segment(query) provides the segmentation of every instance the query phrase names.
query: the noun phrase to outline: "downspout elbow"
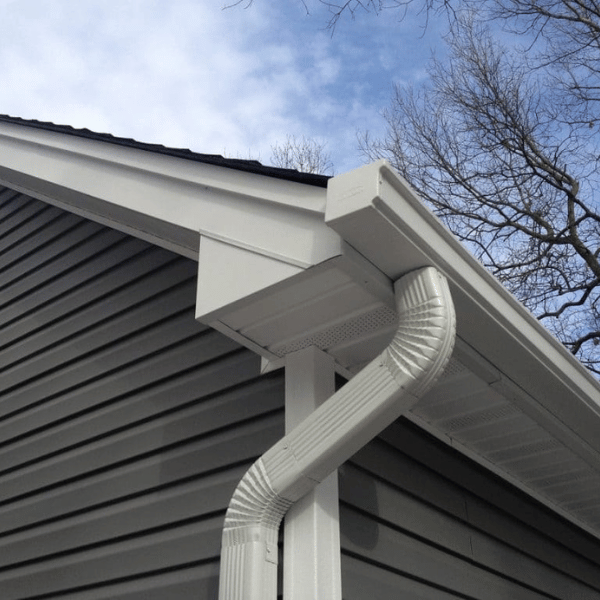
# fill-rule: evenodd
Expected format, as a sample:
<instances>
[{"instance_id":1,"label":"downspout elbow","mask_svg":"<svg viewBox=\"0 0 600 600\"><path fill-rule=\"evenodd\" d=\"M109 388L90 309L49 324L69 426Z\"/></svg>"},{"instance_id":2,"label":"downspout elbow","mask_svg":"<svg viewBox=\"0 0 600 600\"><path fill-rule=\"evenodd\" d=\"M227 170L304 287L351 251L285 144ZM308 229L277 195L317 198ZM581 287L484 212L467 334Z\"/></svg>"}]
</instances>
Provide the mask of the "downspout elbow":
<instances>
[{"instance_id":1,"label":"downspout elbow","mask_svg":"<svg viewBox=\"0 0 600 600\"><path fill-rule=\"evenodd\" d=\"M280 522L290 506L298 500L402 414L411 408L435 382L444 369L452 352L455 336L455 314L447 281L435 268L428 267L408 274L395 283L395 288L399 325L392 341L383 352L298 426L270 449L251 467L236 489L227 512L223 533L219 600L268 600L276 598L277 567L277 541Z\"/></svg>"}]
</instances>

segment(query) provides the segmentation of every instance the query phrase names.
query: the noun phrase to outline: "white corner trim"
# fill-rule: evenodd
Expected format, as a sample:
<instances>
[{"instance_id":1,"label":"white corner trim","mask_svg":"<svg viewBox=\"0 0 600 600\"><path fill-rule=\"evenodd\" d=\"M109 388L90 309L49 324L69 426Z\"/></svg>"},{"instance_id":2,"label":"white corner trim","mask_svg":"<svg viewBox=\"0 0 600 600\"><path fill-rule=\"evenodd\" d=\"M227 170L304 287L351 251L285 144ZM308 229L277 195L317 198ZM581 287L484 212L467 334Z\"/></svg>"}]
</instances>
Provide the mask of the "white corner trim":
<instances>
[{"instance_id":1,"label":"white corner trim","mask_svg":"<svg viewBox=\"0 0 600 600\"><path fill-rule=\"evenodd\" d=\"M304 600L325 597L329 600L342 600L341 553L340 538L338 479L336 470L290 508L285 517L284 527L283 600ZM290 432L335 393L335 362L333 357L313 346L288 354L285 358L285 411L286 433Z\"/></svg>"}]
</instances>

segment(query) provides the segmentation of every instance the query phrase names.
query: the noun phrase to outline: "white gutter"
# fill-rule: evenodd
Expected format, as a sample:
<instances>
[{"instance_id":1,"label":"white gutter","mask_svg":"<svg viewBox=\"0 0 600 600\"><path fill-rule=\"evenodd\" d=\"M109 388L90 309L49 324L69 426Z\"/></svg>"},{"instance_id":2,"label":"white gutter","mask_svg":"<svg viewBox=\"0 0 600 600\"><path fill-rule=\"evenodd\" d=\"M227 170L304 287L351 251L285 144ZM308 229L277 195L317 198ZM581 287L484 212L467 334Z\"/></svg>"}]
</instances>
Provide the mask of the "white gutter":
<instances>
[{"instance_id":1,"label":"white gutter","mask_svg":"<svg viewBox=\"0 0 600 600\"><path fill-rule=\"evenodd\" d=\"M275 600L277 593L278 532L281 519L292 505L402 414L411 408L433 384L444 369L453 349L455 334L455 315L447 280L431 266L408 274L396 282L395 291L399 321L398 329L390 345L348 383L254 463L237 487L228 509L223 530L219 600Z\"/></svg>"}]
</instances>

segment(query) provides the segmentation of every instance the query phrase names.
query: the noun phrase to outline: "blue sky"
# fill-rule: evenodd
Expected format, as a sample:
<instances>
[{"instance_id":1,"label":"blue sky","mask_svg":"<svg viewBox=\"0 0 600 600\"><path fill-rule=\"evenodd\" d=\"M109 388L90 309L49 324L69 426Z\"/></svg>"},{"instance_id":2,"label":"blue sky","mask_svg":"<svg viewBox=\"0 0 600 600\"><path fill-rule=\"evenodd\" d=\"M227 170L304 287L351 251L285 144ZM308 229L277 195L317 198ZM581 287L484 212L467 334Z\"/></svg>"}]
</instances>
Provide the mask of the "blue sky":
<instances>
[{"instance_id":1,"label":"blue sky","mask_svg":"<svg viewBox=\"0 0 600 600\"><path fill-rule=\"evenodd\" d=\"M269 164L272 144L284 141L287 135L308 136L326 143L338 174L360 165L363 160L357 149L356 131L370 130L375 135L382 132L381 110L388 104L394 82L417 83L426 77L426 66L433 47L442 52L441 36L445 23L433 21L424 33L424 17L413 11L401 22L396 11L341 20L332 36L325 28L329 16L318 0L306 0L308 15L301 0L256 0L248 9L241 5L224 10L227 0L0 0L0 17L4 29L0 44L0 114L43 120L203 152L255 158Z\"/></svg>"}]
</instances>

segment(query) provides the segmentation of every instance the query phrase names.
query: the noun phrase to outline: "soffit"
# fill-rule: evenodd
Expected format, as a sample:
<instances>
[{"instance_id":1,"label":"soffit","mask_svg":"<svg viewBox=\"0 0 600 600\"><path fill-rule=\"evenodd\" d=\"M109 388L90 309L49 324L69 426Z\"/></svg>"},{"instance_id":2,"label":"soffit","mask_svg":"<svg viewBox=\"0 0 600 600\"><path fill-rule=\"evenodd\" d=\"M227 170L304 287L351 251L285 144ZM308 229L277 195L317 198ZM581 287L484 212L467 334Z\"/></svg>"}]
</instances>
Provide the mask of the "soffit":
<instances>
[{"instance_id":1,"label":"soffit","mask_svg":"<svg viewBox=\"0 0 600 600\"><path fill-rule=\"evenodd\" d=\"M406 417L418 425L590 533L600 538L600 472L597 452L582 447L578 437L563 435L545 421L541 421L531 407L532 398L503 376L490 383L476 373L486 361L460 340L454 354L445 372L434 388L411 409Z\"/></svg>"}]
</instances>

